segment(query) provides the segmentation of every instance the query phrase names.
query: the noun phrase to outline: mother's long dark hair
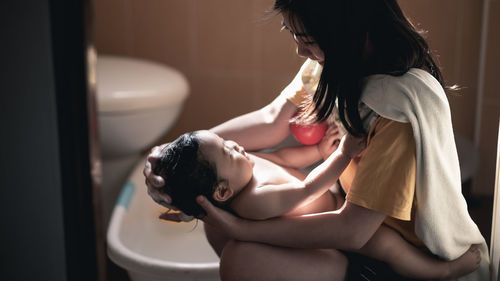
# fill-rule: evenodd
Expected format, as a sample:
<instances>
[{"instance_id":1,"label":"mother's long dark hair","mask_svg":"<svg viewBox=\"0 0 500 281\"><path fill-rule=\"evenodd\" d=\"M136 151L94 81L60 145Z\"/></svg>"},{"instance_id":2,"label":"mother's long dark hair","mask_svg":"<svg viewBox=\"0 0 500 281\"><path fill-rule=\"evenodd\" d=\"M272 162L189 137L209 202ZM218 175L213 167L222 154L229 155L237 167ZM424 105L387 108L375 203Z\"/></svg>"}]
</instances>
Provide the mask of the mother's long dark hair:
<instances>
[{"instance_id":1,"label":"mother's long dark hair","mask_svg":"<svg viewBox=\"0 0 500 281\"><path fill-rule=\"evenodd\" d=\"M335 100L338 99L340 119L349 132L356 135L365 134L358 108L362 90L363 78L371 74L403 75L411 68L419 68L429 71L443 86L443 79L439 69L433 59L427 43L424 39L404 15L396 0L275 0L274 10L287 17L294 30L304 32L314 39L325 55L325 59L323 69L317 90L313 98L313 109L316 113L316 120L325 120L332 112L335 106Z\"/></svg>"}]
</instances>

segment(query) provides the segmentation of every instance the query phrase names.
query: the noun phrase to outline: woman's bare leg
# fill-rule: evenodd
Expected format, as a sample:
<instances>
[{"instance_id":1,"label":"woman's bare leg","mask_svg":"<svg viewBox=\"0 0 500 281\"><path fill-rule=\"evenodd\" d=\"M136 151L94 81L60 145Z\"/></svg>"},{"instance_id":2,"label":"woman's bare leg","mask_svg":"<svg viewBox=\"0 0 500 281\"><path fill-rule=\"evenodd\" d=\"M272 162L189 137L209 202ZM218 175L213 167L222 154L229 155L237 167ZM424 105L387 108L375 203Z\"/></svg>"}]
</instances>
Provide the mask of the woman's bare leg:
<instances>
[{"instance_id":1,"label":"woman's bare leg","mask_svg":"<svg viewBox=\"0 0 500 281\"><path fill-rule=\"evenodd\" d=\"M395 231L387 227L382 225L367 243L365 246L360 249L359 253L385 262L390 265L393 270L399 274L406 277L425 280L432 279L443 279L445 280L454 279L474 271L479 266L480 260L480 254L477 247L472 247L460 257L452 261L446 261L435 258L418 249L406 241Z\"/></svg>"},{"instance_id":2,"label":"woman's bare leg","mask_svg":"<svg viewBox=\"0 0 500 281\"><path fill-rule=\"evenodd\" d=\"M321 280L343 281L345 278L348 262L346 257L341 253L335 250L322 250L300 249L277 247L265 244L231 241L225 245L221 258L220 271L222 281L231 281L235 280L240 281L252 281L256 280L263 281L270 280L277 281L282 280L286 281Z\"/></svg>"}]
</instances>

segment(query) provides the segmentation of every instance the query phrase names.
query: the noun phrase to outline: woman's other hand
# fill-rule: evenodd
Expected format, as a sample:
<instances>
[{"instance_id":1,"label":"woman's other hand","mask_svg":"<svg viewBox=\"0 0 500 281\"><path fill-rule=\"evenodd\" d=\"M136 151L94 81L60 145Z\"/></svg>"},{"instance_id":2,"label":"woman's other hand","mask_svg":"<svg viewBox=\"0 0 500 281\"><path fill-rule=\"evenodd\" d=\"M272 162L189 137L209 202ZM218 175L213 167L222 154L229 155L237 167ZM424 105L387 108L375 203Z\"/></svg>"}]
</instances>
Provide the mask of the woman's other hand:
<instances>
[{"instance_id":1,"label":"woman's other hand","mask_svg":"<svg viewBox=\"0 0 500 281\"><path fill-rule=\"evenodd\" d=\"M318 142L318 149L323 159L326 160L339 146L341 138L340 133L338 127L334 124L328 126L328 128L323 138L319 144Z\"/></svg>"}]
</instances>

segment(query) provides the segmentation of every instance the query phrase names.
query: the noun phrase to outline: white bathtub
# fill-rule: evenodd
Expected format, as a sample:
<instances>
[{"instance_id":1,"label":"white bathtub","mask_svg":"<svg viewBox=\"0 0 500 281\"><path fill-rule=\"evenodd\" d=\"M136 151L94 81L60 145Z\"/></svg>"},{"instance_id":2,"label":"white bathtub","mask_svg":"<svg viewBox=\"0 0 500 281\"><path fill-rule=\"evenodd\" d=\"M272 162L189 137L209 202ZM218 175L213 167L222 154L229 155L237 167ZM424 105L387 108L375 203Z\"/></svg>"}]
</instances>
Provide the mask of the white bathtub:
<instances>
[{"instance_id":1,"label":"white bathtub","mask_svg":"<svg viewBox=\"0 0 500 281\"><path fill-rule=\"evenodd\" d=\"M124 186L113 210L107 235L108 249L108 254L111 260L128 271L130 278L134 281L144 281L169 280L186 281L191 280L216 281L220 280L219 273L219 259L213 251L206 240L202 222L178 223L160 221L158 217L165 209L152 201L147 192L142 171L144 164L144 160L139 162L129 180Z\"/></svg>"}]
</instances>

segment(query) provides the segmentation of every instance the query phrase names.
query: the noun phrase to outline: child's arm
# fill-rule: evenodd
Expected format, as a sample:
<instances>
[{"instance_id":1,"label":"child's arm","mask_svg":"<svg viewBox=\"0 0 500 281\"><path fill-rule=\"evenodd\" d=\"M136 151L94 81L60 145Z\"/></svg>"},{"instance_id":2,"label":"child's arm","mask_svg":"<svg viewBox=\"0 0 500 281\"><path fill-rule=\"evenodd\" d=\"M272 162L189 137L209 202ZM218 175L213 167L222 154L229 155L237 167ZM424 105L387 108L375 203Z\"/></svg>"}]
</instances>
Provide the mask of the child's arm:
<instances>
[{"instance_id":1,"label":"child's arm","mask_svg":"<svg viewBox=\"0 0 500 281\"><path fill-rule=\"evenodd\" d=\"M304 181L299 181L278 185L273 185L263 186L252 190L245 196L243 201L236 198L232 205L233 209L241 216L251 219L265 219L283 215L292 210L298 207L304 206L315 200L331 187L337 180L352 158L359 154L364 149L365 141L361 138L355 138L350 135L348 135L343 138L339 147L327 160L317 167L308 175Z\"/></svg>"},{"instance_id":2,"label":"child's arm","mask_svg":"<svg viewBox=\"0 0 500 281\"><path fill-rule=\"evenodd\" d=\"M340 141L339 131L335 124L329 127L320 143L313 145L306 146L286 147L270 152L251 152L256 155L273 162L281 166L297 169L301 169L309 166L321 160L324 160L336 150Z\"/></svg>"}]
</instances>

